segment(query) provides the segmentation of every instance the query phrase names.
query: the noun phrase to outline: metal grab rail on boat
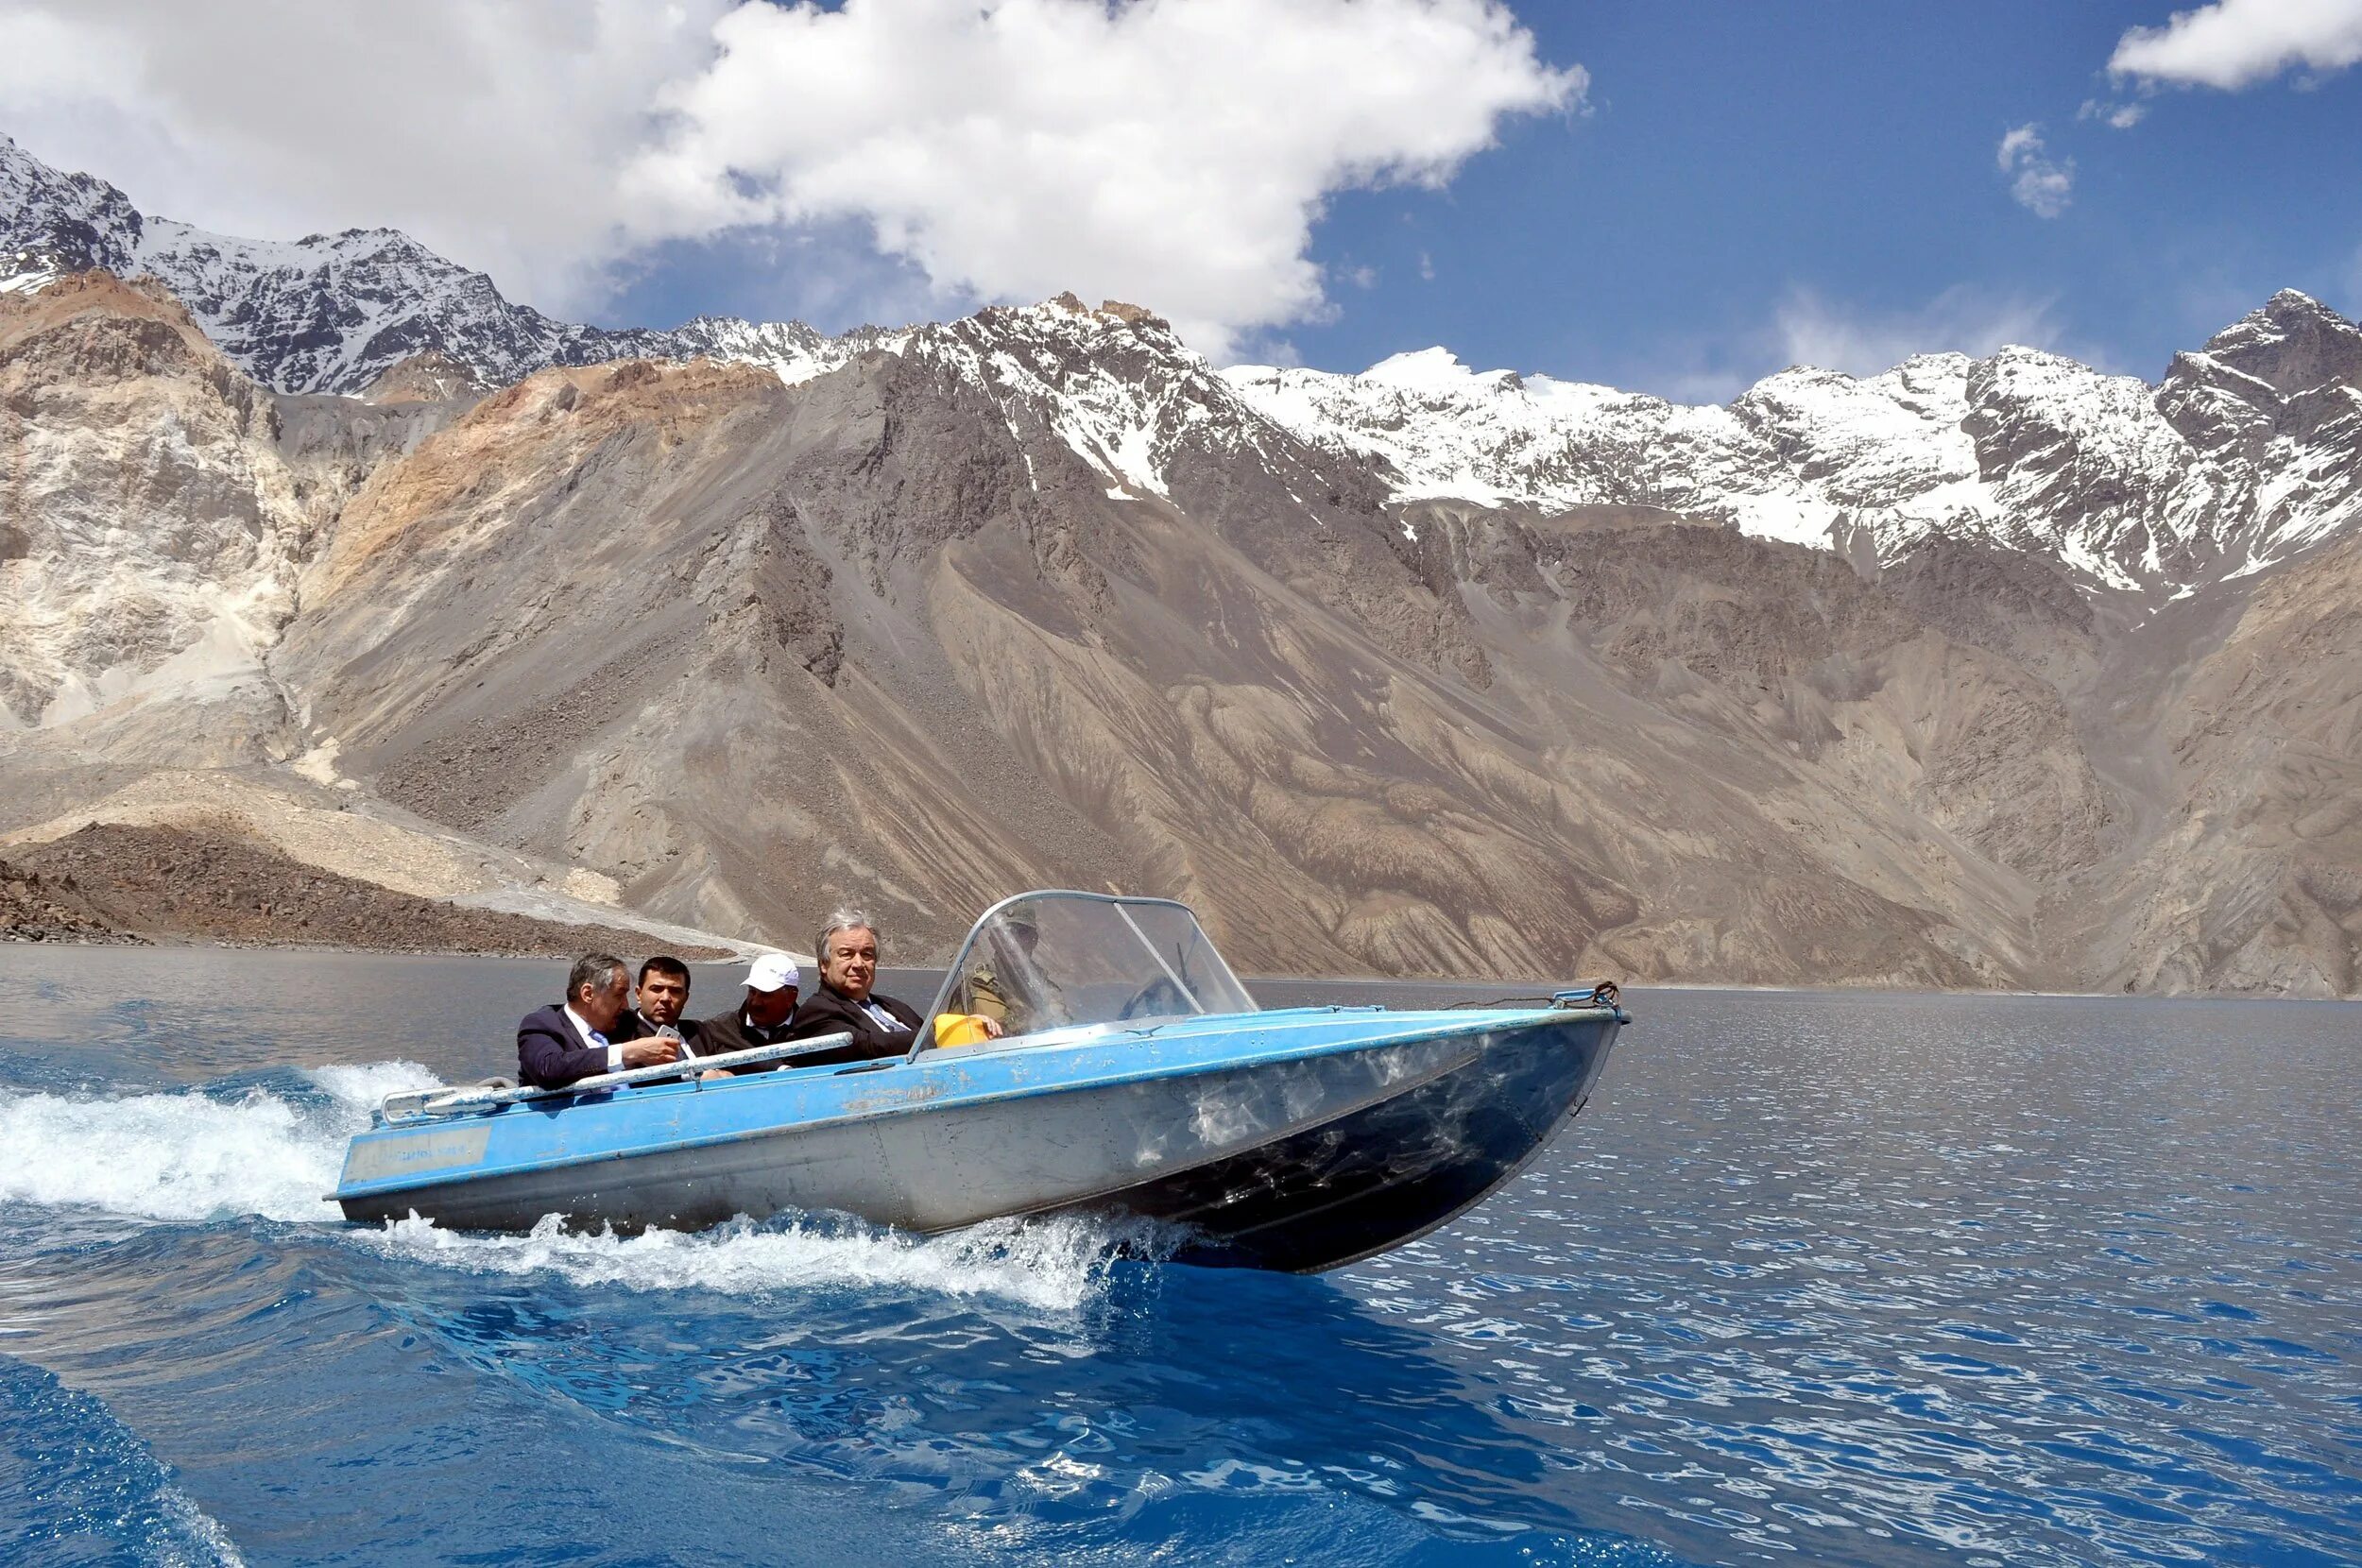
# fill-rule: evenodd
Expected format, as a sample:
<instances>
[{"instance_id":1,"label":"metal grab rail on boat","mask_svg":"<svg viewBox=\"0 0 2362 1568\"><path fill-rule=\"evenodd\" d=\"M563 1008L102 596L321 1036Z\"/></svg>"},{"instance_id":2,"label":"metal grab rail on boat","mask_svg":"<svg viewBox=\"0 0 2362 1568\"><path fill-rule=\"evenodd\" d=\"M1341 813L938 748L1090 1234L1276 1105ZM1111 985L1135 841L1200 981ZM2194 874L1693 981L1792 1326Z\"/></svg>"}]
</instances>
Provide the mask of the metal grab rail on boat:
<instances>
[{"instance_id":1,"label":"metal grab rail on boat","mask_svg":"<svg viewBox=\"0 0 2362 1568\"><path fill-rule=\"evenodd\" d=\"M1459 1001L1446 1004L1446 1011L1530 1007L1546 1007L1557 1011L1603 1013L1613 1016L1620 1026L1632 1023L1632 1017L1620 1007L1620 993L1617 981L1602 980L1551 992L1549 996L1506 997Z\"/></svg>"},{"instance_id":2,"label":"metal grab rail on boat","mask_svg":"<svg viewBox=\"0 0 2362 1568\"><path fill-rule=\"evenodd\" d=\"M401 1092L387 1096L374 1113L377 1123L385 1125L591 1093L646 1082L684 1079L695 1087L703 1071L764 1063L780 1063L842 1048L852 1042L849 1031L834 1033L591 1076L556 1088L522 1087L502 1089L466 1085Z\"/></svg>"}]
</instances>

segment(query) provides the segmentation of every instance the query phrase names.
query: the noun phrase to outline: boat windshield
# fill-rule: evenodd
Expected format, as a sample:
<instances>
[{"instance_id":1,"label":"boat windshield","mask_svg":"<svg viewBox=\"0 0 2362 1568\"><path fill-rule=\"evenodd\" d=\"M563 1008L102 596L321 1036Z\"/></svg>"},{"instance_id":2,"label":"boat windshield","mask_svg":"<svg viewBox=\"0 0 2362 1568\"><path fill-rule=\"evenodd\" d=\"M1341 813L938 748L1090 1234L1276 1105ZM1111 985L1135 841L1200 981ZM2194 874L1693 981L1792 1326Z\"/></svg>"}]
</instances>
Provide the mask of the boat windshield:
<instances>
[{"instance_id":1,"label":"boat windshield","mask_svg":"<svg viewBox=\"0 0 2362 1568\"><path fill-rule=\"evenodd\" d=\"M1174 901L1069 892L1040 892L1014 897L995 907L976 925L948 976L933 1011L990 1017L1011 1037L1067 1026L1256 1011L1257 1004L1222 958L1188 907Z\"/></svg>"}]
</instances>

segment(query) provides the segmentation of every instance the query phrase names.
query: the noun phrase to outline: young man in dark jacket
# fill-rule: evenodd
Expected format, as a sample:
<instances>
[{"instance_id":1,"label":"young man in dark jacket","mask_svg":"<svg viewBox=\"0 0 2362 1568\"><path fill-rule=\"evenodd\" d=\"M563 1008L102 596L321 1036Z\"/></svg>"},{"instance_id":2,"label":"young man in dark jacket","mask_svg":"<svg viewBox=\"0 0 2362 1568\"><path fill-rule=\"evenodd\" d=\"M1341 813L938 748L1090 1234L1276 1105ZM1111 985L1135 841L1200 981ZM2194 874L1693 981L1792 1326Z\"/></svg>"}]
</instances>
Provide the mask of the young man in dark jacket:
<instances>
[{"instance_id":1,"label":"young man in dark jacket","mask_svg":"<svg viewBox=\"0 0 2362 1568\"><path fill-rule=\"evenodd\" d=\"M630 1014L619 1024L621 1039L647 1039L660 1036L681 1040L685 1059L712 1053L699 1044L700 1021L684 1016L693 980L687 963L674 956L659 954L646 959L640 967L635 985L635 1005Z\"/></svg>"}]
</instances>

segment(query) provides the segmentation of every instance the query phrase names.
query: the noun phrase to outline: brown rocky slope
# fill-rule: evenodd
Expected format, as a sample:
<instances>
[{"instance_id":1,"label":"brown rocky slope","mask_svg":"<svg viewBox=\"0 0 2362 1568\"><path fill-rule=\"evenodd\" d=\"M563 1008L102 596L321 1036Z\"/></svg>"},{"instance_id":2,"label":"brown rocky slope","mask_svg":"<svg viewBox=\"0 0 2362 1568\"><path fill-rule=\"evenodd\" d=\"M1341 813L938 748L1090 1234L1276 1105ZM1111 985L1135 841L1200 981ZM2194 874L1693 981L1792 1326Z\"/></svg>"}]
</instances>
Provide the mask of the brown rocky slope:
<instances>
[{"instance_id":1,"label":"brown rocky slope","mask_svg":"<svg viewBox=\"0 0 2362 1568\"><path fill-rule=\"evenodd\" d=\"M1649 978L1954 985L2097 982L2050 942L2056 901L2115 849L2124 827L2061 686L2035 668L2088 665L2098 632L2002 575L1982 609L1965 582L1931 597L1867 581L1834 555L1663 518L1527 517L1443 503L1392 515L1309 449L1248 469L1180 454L1170 497L1108 494L1102 478L913 356L880 354L795 389L738 368L631 366L545 373L489 401L366 489L305 586L305 607L273 663L356 772L416 809L522 846L614 867L637 900L669 918L793 929L844 895L883 905L896 929L940 945L998 893L1024 884L1125 885L1190 898L1257 968L1542 974L1604 965Z\"/></svg>"},{"instance_id":2,"label":"brown rocky slope","mask_svg":"<svg viewBox=\"0 0 2362 1568\"><path fill-rule=\"evenodd\" d=\"M549 372L382 435L383 409L344 399L283 405L274 451L300 475L310 453L337 453L330 520L290 550L288 619L265 657L254 729L208 723L207 745L255 748L489 844L615 876L629 905L667 919L786 945L846 897L878 908L900 959L941 950L985 902L1024 885L1114 886L1189 898L1244 969L1536 975L1604 968L1643 979L1789 983L2268 989L2316 995L2353 990L2350 735L2352 554L2332 550L2165 606L2088 602L2034 558L1938 540L1881 568L1635 505L1546 514L1442 501L1390 507L1365 469L1241 414L1151 315L1053 304L929 329L793 387L749 366L633 362ZM104 703L75 724L0 736L0 768L70 794L79 774L199 759L163 715ZM1123 391L1157 411L1154 473L1061 425L1072 408ZM161 537L190 506L174 495L142 515Z\"/></svg>"}]
</instances>

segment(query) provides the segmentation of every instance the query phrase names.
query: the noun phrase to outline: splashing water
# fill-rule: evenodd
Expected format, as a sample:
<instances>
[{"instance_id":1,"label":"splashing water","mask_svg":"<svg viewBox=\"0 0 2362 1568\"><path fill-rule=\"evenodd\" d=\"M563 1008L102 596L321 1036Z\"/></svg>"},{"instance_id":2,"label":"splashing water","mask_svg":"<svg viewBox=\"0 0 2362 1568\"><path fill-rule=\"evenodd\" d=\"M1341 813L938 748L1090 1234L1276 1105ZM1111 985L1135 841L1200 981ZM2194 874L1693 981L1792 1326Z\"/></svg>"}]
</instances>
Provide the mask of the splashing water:
<instances>
[{"instance_id":1,"label":"splashing water","mask_svg":"<svg viewBox=\"0 0 2362 1568\"><path fill-rule=\"evenodd\" d=\"M259 1218L279 1222L343 1223L339 1210L324 1196L336 1185L348 1138L367 1125L368 1109L388 1094L440 1086L436 1074L414 1063L393 1062L310 1068L288 1092L250 1086L232 1099L201 1090L110 1098L35 1094L0 1098L0 1201L181 1222ZM957 1297L990 1297L1046 1311L1070 1312L1084 1304L1115 1255L1166 1256L1174 1237L1149 1222L1079 1218L993 1222L942 1237L920 1237L853 1223L787 1218L761 1224L742 1220L700 1235L656 1231L630 1236L566 1232L554 1215L524 1236L452 1233L415 1216L354 1236L382 1254L474 1273L516 1276L547 1273L585 1286L616 1286L638 1291L702 1289L738 1295L827 1287L888 1287Z\"/></svg>"},{"instance_id":2,"label":"splashing water","mask_svg":"<svg viewBox=\"0 0 2362 1568\"><path fill-rule=\"evenodd\" d=\"M511 1276L550 1273L584 1287L615 1286L640 1292L694 1289L750 1296L824 1288L896 1289L959 1298L992 1297L1044 1311L1069 1313L1085 1304L1117 1255L1154 1254L1160 1240L1152 1228L1136 1222L1070 1217L989 1222L944 1236L923 1237L855 1224L793 1219L758 1224L742 1219L698 1235L659 1230L630 1236L567 1232L552 1215L525 1236L492 1236L449 1232L415 1216L360 1235L365 1244L389 1255L471 1272Z\"/></svg>"},{"instance_id":3,"label":"splashing water","mask_svg":"<svg viewBox=\"0 0 2362 1568\"><path fill-rule=\"evenodd\" d=\"M0 1097L0 1200L49 1206L81 1205L157 1220L186 1221L249 1215L288 1221L337 1219L339 1212L323 1196L335 1186L348 1138L367 1123L368 1109L388 1093L437 1086L439 1079L417 1064L398 1062L316 1069L301 1078L307 1088L282 1094L257 1086L230 1100L197 1091L110 1098L36 1094Z\"/></svg>"}]
</instances>

